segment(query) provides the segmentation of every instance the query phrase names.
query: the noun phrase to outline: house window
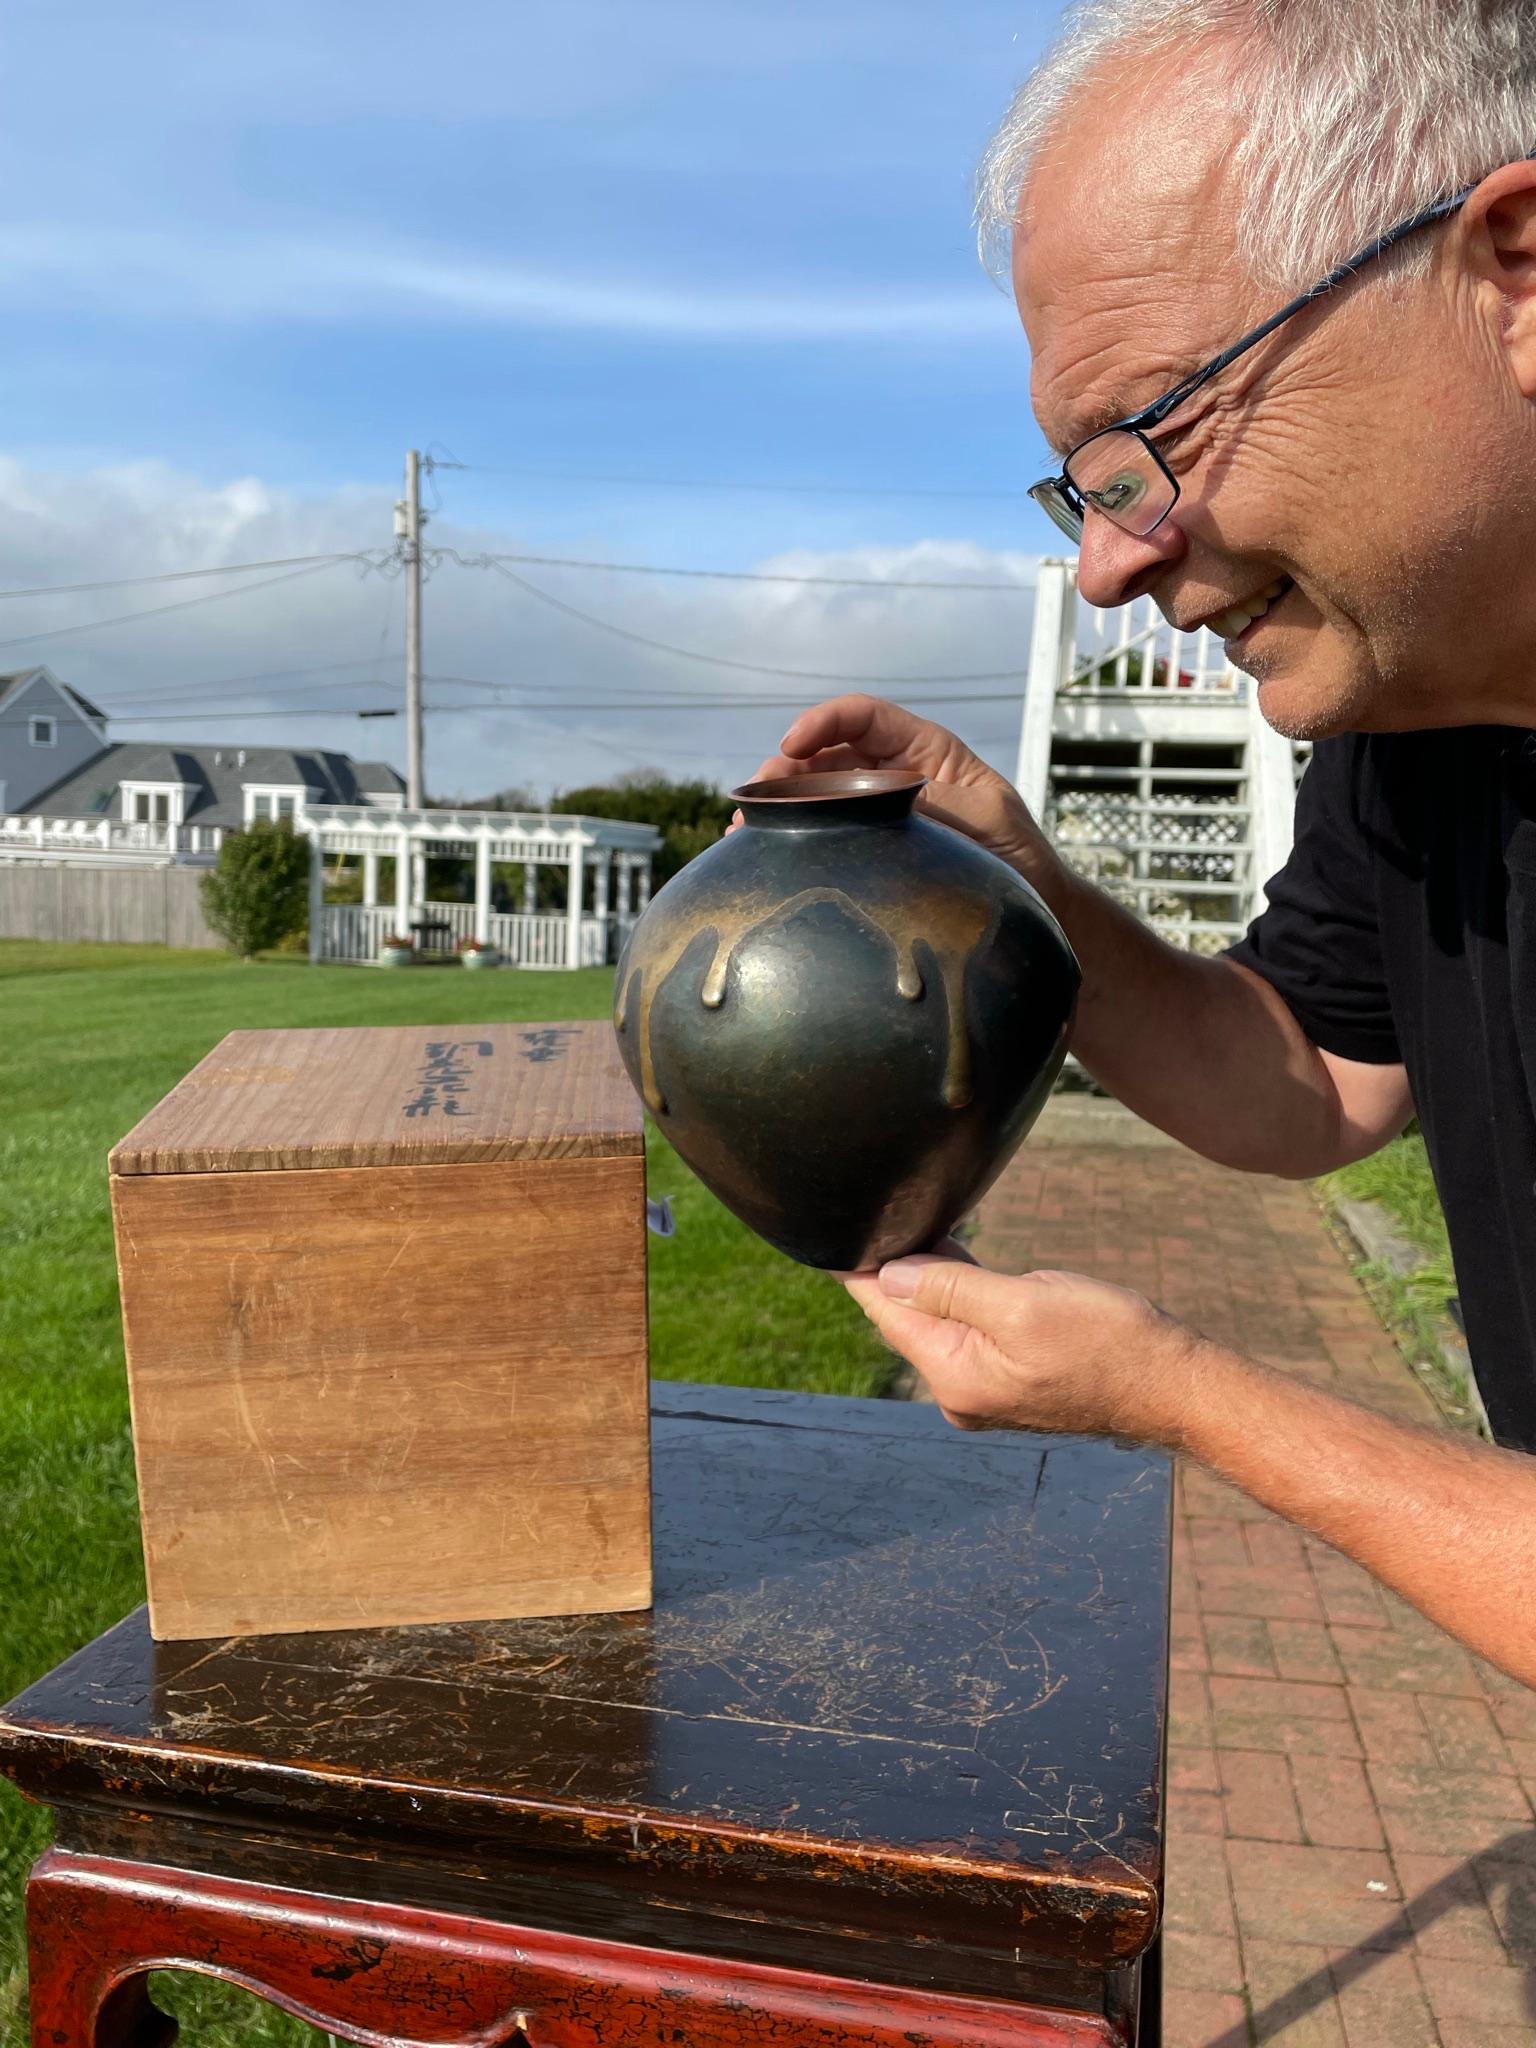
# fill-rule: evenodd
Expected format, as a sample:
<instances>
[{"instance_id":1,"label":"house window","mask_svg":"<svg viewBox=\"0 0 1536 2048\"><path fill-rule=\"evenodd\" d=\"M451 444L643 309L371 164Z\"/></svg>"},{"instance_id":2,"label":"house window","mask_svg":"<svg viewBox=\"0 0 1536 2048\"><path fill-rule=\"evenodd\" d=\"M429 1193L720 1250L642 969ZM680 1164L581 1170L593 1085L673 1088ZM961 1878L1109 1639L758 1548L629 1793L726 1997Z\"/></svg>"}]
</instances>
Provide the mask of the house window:
<instances>
[{"instance_id":1,"label":"house window","mask_svg":"<svg viewBox=\"0 0 1536 2048\"><path fill-rule=\"evenodd\" d=\"M139 790L132 793L131 801L131 822L166 823L170 822L170 794L166 791Z\"/></svg>"},{"instance_id":2,"label":"house window","mask_svg":"<svg viewBox=\"0 0 1536 2048\"><path fill-rule=\"evenodd\" d=\"M299 805L298 792L283 793L275 790L255 790L247 789L247 818L252 822L257 820L296 819Z\"/></svg>"},{"instance_id":3,"label":"house window","mask_svg":"<svg viewBox=\"0 0 1536 2048\"><path fill-rule=\"evenodd\" d=\"M29 721L29 737L31 745L51 747L57 744L57 719L50 715L32 715Z\"/></svg>"}]
</instances>

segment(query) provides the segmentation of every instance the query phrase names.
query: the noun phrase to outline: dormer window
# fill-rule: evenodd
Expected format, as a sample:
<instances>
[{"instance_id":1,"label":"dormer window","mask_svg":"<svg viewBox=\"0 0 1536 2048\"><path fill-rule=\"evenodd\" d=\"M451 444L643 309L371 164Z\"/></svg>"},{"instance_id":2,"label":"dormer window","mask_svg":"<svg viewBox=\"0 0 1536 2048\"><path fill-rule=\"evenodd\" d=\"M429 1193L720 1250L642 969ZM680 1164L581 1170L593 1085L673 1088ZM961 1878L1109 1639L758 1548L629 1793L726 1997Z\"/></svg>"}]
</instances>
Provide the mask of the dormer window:
<instances>
[{"instance_id":1,"label":"dormer window","mask_svg":"<svg viewBox=\"0 0 1536 2048\"><path fill-rule=\"evenodd\" d=\"M245 785L245 822L249 824L258 820L276 820L286 818L296 822L301 812L306 792L303 786Z\"/></svg>"},{"instance_id":2,"label":"dormer window","mask_svg":"<svg viewBox=\"0 0 1536 2048\"><path fill-rule=\"evenodd\" d=\"M29 718L29 739L31 746L54 747L57 743L57 720L54 716L37 714Z\"/></svg>"},{"instance_id":3,"label":"dormer window","mask_svg":"<svg viewBox=\"0 0 1536 2048\"><path fill-rule=\"evenodd\" d=\"M187 799L191 792L181 783L143 781L125 779L121 785L122 816L128 823L179 826L184 822Z\"/></svg>"}]
</instances>

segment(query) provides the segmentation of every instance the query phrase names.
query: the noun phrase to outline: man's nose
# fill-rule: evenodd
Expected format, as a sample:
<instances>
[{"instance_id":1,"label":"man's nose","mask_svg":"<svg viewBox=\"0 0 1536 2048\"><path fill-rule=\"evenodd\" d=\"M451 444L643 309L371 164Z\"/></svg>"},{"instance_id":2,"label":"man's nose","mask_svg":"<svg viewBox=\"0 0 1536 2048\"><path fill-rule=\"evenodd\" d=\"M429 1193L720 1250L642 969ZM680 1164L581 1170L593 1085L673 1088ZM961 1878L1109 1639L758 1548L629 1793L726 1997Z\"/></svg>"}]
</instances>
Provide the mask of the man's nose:
<instances>
[{"instance_id":1,"label":"man's nose","mask_svg":"<svg viewBox=\"0 0 1536 2048\"><path fill-rule=\"evenodd\" d=\"M1167 517L1149 535L1132 535L1090 506L1086 512L1078 559L1078 589L1096 607L1112 609L1147 593L1165 569L1184 555L1188 544L1174 517Z\"/></svg>"}]
</instances>

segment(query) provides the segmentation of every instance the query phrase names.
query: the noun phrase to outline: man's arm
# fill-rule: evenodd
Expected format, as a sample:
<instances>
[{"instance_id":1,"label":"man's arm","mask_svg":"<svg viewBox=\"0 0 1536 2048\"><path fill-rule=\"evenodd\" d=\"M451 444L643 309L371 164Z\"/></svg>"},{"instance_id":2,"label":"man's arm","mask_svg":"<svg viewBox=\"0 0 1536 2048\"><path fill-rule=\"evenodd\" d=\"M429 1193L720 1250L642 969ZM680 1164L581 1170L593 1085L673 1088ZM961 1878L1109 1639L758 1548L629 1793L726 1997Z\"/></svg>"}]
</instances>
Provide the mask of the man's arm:
<instances>
[{"instance_id":1,"label":"man's arm","mask_svg":"<svg viewBox=\"0 0 1536 2048\"><path fill-rule=\"evenodd\" d=\"M1013 787L946 730L885 701L861 695L830 700L799 717L758 778L853 766L909 768L930 778L921 808L998 853L1029 880L1054 912L1078 955L1084 978L1072 1048L1084 1066L1129 1107L1195 1150L1222 1164L1294 1177L1309 1177L1366 1155L1399 1131L1413 1113L1404 1069L1343 1059L1319 1051L1270 984L1233 961L1205 958L1171 947L1100 890L1072 874L1051 847Z\"/></svg>"},{"instance_id":2,"label":"man's arm","mask_svg":"<svg viewBox=\"0 0 1536 2048\"><path fill-rule=\"evenodd\" d=\"M1356 1561L1479 1655L1530 1686L1536 1677L1536 1458L1390 1420L1200 1339L1130 1292L1068 1274L997 1275L953 1257L909 1258L846 1283L882 1335L920 1369L949 1420L968 1428L1021 1427L1113 1434L1183 1452Z\"/></svg>"},{"instance_id":3,"label":"man's arm","mask_svg":"<svg viewBox=\"0 0 1536 2048\"><path fill-rule=\"evenodd\" d=\"M1121 905L1058 864L1050 894L1042 890L1076 951L1084 976L1072 1049L1084 1067L1130 1109L1218 1164L1295 1178L1311 1177L1368 1155L1404 1128L1414 1112L1404 1067L1347 1060L1313 1046L1289 1007L1266 980L1233 960L1196 956L1169 945Z\"/></svg>"}]
</instances>

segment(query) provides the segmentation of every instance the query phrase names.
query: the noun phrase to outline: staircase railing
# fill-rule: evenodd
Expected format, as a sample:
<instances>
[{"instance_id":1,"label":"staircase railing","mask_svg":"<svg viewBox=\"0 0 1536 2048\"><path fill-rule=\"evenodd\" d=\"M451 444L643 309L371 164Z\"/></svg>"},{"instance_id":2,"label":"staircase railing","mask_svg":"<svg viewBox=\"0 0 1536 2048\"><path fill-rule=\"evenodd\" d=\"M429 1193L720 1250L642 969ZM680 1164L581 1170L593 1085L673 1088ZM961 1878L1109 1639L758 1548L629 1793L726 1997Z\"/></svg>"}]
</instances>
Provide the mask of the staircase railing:
<instances>
[{"instance_id":1,"label":"staircase railing","mask_svg":"<svg viewBox=\"0 0 1536 2048\"><path fill-rule=\"evenodd\" d=\"M1146 598L1109 612L1093 611L1078 599L1075 561L1048 560L1040 566L1016 779L1020 791L1068 859L1175 942L1210 952L1228 945L1264 903L1264 885L1290 853L1297 761L1291 742L1269 728L1258 711L1256 693L1209 630L1179 634ZM1113 703L1179 706L1171 751L1149 735L1169 731L1166 716L1104 724ZM1138 734L1133 762L1123 755L1130 732ZM1064 740L1072 740L1074 759L1057 758Z\"/></svg>"}]
</instances>

